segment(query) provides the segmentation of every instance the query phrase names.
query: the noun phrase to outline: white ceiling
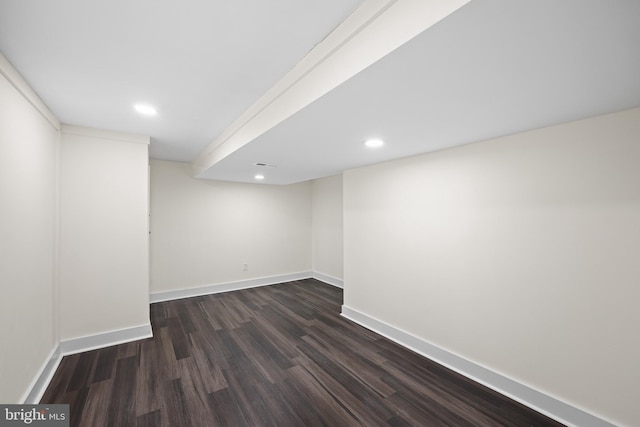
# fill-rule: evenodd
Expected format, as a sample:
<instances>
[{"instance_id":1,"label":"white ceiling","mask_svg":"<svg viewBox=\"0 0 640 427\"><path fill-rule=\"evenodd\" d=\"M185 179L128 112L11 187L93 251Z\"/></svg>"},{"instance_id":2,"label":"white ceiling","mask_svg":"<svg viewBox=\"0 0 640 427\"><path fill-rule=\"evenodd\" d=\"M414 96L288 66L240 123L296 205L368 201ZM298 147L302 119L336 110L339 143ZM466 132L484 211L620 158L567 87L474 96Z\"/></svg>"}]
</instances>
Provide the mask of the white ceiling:
<instances>
[{"instance_id":1,"label":"white ceiling","mask_svg":"<svg viewBox=\"0 0 640 427\"><path fill-rule=\"evenodd\" d=\"M615 111L640 106L640 1L556 0L515 1L509 0L474 0L299 112L217 163L203 175L209 178L249 181L261 170L269 182L283 184L321 177L364 165L441 149ZM379 149L367 151L362 142L369 137L383 138L387 144ZM256 162L272 164L278 168L258 168Z\"/></svg>"},{"instance_id":2,"label":"white ceiling","mask_svg":"<svg viewBox=\"0 0 640 427\"><path fill-rule=\"evenodd\" d=\"M354 167L634 107L640 106L640 0L474 0L268 131L212 163L199 177L250 182L259 170L266 176L265 183L284 184L330 175ZM81 0L1 0L0 5L0 49L64 123L151 135L151 157L191 162L236 119L358 6L358 1L335 0L318 2L246 0L242 2L196 1L180 2L142 0L95 3ZM137 117L130 105L139 100L156 104L161 113L152 119ZM370 136L382 137L387 145L375 151L366 151L361 143ZM276 168L257 168L256 162L272 163Z\"/></svg>"},{"instance_id":3,"label":"white ceiling","mask_svg":"<svg viewBox=\"0 0 640 427\"><path fill-rule=\"evenodd\" d=\"M311 1L289 0L118 0L98 1L76 0L0 0L0 50L63 123L152 136L150 155L155 158L190 162L238 116L274 84L357 7L361 0L333 0ZM146 102L157 107L159 114L154 118L141 117L131 108L135 102Z\"/></svg>"}]
</instances>

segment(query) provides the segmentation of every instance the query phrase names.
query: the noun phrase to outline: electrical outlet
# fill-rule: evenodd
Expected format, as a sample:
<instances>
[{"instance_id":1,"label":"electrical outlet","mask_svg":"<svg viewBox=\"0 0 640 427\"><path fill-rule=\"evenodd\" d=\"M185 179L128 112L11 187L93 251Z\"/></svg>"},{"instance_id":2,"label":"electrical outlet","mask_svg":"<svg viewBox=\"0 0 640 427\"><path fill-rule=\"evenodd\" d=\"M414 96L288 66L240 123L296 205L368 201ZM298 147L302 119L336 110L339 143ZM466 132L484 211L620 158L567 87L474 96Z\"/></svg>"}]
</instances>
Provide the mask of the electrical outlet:
<instances>
[{"instance_id":1,"label":"electrical outlet","mask_svg":"<svg viewBox=\"0 0 640 427\"><path fill-rule=\"evenodd\" d=\"M243 271L247 271L248 269L248 263L246 262L245 261L242 265L242 269Z\"/></svg>"}]
</instances>

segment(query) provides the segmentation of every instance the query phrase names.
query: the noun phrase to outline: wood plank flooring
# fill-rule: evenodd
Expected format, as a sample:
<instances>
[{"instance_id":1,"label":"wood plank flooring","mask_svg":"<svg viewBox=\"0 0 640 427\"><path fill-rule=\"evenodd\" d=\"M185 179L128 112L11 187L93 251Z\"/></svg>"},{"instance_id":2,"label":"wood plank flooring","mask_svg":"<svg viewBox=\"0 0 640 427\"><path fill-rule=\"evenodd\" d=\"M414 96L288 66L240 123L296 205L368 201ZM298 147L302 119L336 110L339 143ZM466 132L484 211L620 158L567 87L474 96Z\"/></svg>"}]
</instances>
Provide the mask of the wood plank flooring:
<instances>
[{"instance_id":1,"label":"wood plank flooring","mask_svg":"<svg viewBox=\"0 0 640 427\"><path fill-rule=\"evenodd\" d=\"M163 426L170 427L193 426L368 426L556 426L560 424L393 343L339 316L343 291L311 279L289 283L160 303L151 304L152 338L64 357L41 401L45 403L70 403L71 425L86 427Z\"/></svg>"}]
</instances>

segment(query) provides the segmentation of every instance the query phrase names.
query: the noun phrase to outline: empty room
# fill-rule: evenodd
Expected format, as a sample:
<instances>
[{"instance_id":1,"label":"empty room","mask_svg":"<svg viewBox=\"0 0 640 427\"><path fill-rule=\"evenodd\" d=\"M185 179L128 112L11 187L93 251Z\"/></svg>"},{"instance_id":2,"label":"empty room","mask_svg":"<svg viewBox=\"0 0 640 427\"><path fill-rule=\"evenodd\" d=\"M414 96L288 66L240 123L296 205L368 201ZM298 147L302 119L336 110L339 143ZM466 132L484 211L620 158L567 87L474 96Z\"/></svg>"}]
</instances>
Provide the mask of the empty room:
<instances>
[{"instance_id":1,"label":"empty room","mask_svg":"<svg viewBox=\"0 0 640 427\"><path fill-rule=\"evenodd\" d=\"M636 0L243 0L152 0L89 2L81 0L0 0L0 290L0 424L79 426L640 426L640 309L640 3Z\"/></svg>"}]
</instances>

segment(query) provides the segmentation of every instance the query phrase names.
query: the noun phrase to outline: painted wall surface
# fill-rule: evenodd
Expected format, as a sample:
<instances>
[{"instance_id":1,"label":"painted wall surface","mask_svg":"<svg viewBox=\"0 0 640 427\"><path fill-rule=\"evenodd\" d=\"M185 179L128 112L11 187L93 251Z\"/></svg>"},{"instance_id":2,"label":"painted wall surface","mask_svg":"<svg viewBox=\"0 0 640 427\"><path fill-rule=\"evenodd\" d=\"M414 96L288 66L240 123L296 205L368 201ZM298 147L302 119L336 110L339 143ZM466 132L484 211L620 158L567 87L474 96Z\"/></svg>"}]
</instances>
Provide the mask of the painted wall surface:
<instances>
[{"instance_id":1,"label":"painted wall surface","mask_svg":"<svg viewBox=\"0 0 640 427\"><path fill-rule=\"evenodd\" d=\"M304 183L287 186L277 186L258 184L246 184L194 179L189 165L184 163L152 160L151 165L151 292L161 292L309 271L311 266L311 184Z\"/></svg>"},{"instance_id":2,"label":"painted wall surface","mask_svg":"<svg viewBox=\"0 0 640 427\"><path fill-rule=\"evenodd\" d=\"M640 425L637 386L640 382L640 308L640 108L482 142L452 149L344 172L345 305L616 424Z\"/></svg>"},{"instance_id":3,"label":"painted wall surface","mask_svg":"<svg viewBox=\"0 0 640 427\"><path fill-rule=\"evenodd\" d=\"M312 195L312 270L338 279L343 279L343 219L342 174L330 177L311 181Z\"/></svg>"},{"instance_id":4,"label":"painted wall surface","mask_svg":"<svg viewBox=\"0 0 640 427\"><path fill-rule=\"evenodd\" d=\"M119 134L82 128L63 127L60 151L61 240L60 247L61 325L61 339L65 340L149 324L148 223L148 138L135 138Z\"/></svg>"},{"instance_id":5,"label":"painted wall surface","mask_svg":"<svg viewBox=\"0 0 640 427\"><path fill-rule=\"evenodd\" d=\"M0 403L21 403L38 373L57 343L56 328L57 319L54 304L56 290L55 273L56 195L57 180L56 161L59 130L48 120L0 73L0 287L2 294L0 301L0 324L2 328L2 344L0 348Z\"/></svg>"}]
</instances>

